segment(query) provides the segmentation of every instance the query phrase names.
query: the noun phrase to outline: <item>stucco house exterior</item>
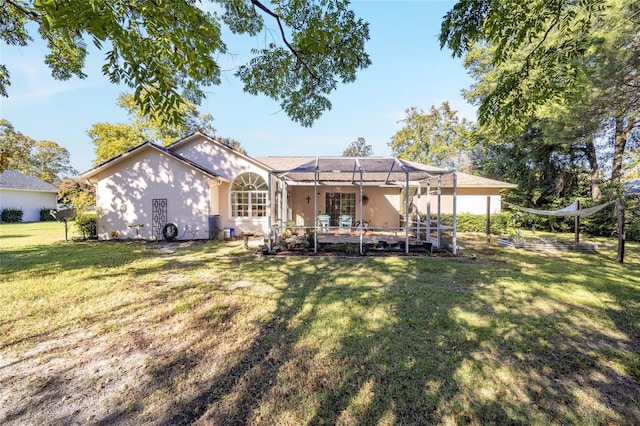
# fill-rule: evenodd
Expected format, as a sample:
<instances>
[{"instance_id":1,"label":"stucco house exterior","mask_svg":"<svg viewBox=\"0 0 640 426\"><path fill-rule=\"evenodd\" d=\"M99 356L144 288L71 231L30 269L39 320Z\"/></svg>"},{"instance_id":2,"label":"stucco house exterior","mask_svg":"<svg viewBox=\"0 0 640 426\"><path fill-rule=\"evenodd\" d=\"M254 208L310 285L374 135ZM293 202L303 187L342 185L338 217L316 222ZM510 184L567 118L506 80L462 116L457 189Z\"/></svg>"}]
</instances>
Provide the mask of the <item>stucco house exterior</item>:
<instances>
[{"instance_id":1,"label":"stucco house exterior","mask_svg":"<svg viewBox=\"0 0 640 426\"><path fill-rule=\"evenodd\" d=\"M42 208L51 209L57 208L57 188L54 186L36 177L27 175L17 170L6 170L0 174L0 211L9 208L15 208L23 211L23 222L32 222L40 220L40 212Z\"/></svg>"},{"instance_id":2,"label":"stucco house exterior","mask_svg":"<svg viewBox=\"0 0 640 426\"><path fill-rule=\"evenodd\" d=\"M452 213L455 203L458 212L486 213L488 196L491 200L492 212L500 212L500 191L515 185L392 158L298 157L249 157L199 131L164 147L145 143L82 174L83 178L96 186L98 219L97 226L99 239L109 239L112 232L117 231L121 238L162 239L161 231L166 224L174 223L178 230L178 238L206 239L219 235L222 229L234 229L236 235L245 232L256 232L266 236L274 234L286 222L288 226L317 227L319 216L329 216L329 226L338 226L339 216L349 216L353 227L363 220L369 228L398 228L403 226L404 201L410 200L413 209L428 208L430 194L437 194L439 213ZM342 170L329 170L325 176L309 168L322 163ZM353 163L369 169L359 177L347 170Z\"/></svg>"}]
</instances>

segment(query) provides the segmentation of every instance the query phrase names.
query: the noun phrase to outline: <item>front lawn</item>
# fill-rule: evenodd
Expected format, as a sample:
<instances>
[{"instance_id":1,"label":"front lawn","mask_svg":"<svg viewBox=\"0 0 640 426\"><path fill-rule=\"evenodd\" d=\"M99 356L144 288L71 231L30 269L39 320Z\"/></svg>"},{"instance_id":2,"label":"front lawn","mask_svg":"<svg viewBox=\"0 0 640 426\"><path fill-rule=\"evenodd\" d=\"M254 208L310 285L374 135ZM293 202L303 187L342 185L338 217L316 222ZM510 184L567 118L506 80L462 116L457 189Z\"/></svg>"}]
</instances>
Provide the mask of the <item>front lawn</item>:
<instances>
[{"instance_id":1,"label":"front lawn","mask_svg":"<svg viewBox=\"0 0 640 426\"><path fill-rule=\"evenodd\" d=\"M473 251L478 258L365 257L361 258L264 256L242 249L242 243L63 242L65 229L59 224L0 225L0 423L5 424L275 424L286 425L313 424L636 424L640 414L640 245L628 243L624 265L615 263L615 240L610 240L595 254L525 252L484 243L474 235L461 236L467 253ZM58 229L60 235L45 238L45 230Z\"/></svg>"}]
</instances>

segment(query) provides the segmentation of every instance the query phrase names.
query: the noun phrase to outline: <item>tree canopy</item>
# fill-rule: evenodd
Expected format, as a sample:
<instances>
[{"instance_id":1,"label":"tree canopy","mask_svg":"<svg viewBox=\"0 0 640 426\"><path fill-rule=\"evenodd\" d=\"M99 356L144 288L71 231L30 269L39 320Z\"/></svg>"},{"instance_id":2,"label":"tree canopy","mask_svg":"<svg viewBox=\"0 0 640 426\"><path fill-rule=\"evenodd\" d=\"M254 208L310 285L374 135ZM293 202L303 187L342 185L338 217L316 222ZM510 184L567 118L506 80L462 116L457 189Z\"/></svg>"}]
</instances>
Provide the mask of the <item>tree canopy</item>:
<instances>
[{"instance_id":1,"label":"tree canopy","mask_svg":"<svg viewBox=\"0 0 640 426\"><path fill-rule=\"evenodd\" d=\"M68 150L54 142L45 140L37 141L15 130L13 126L9 121L0 119L0 172L9 169L18 170L28 175L35 176L49 183L56 184L66 177L77 173L70 164Z\"/></svg>"},{"instance_id":2,"label":"tree canopy","mask_svg":"<svg viewBox=\"0 0 640 426\"><path fill-rule=\"evenodd\" d=\"M515 161L519 154L524 154L521 166L538 171L539 183L544 188L528 202L549 202L553 194L568 193L550 188L566 188L569 180L585 184L593 200L599 200L602 194L601 180L612 182L623 177L623 167L626 151L636 149L640 143L640 77L637 71L640 67L640 11L637 4L610 0L601 2L590 16L583 9L589 2L574 5L559 1L558 6L574 12L546 17L544 34L535 33L535 28L526 29L523 23L493 15L492 25L503 27L503 35L520 25L522 31L532 31L531 39L503 40L492 26L465 41L472 44L462 47L453 37L452 42L461 52L466 50L465 65L476 82L464 95L471 101L480 105L480 113L485 115L477 135L483 146L481 159L490 150L505 152L515 149L512 156L488 155L494 161ZM578 15L584 18L580 42L575 54L562 56L548 46L572 42L574 35L559 29L574 25ZM534 51L536 55L548 54L547 59L553 58L553 66L573 70L571 80L565 74L557 72L545 62L530 62ZM522 185L529 186L537 180L515 171ZM526 68L508 92L503 83ZM518 140L531 146L520 151L511 144ZM557 170L551 174L544 172L552 163ZM514 108L514 102L529 105L524 109ZM496 169L495 165L485 164L480 168ZM570 180L567 176L568 170L575 175ZM552 183L548 176L556 176ZM538 7L550 7L541 3Z\"/></svg>"},{"instance_id":3,"label":"tree canopy","mask_svg":"<svg viewBox=\"0 0 640 426\"><path fill-rule=\"evenodd\" d=\"M11 45L26 46L32 39L29 22L36 25L38 36L47 42L49 52L45 60L55 78L63 80L73 77L83 78L88 42L106 52L102 72L114 83L121 83L134 89L134 99L142 112L172 123L182 121L180 107L188 102L198 105L205 96L203 87L221 84L221 71L217 58L228 51L222 36L222 27L226 26L233 33L256 37L269 23L277 25L280 35L253 52L254 57L235 72L244 84L244 90L252 94L264 94L279 102L284 111L294 120L308 126L331 106L328 96L339 84L355 81L357 71L368 67L371 62L363 47L369 36L368 24L354 16L347 0L273 1L268 3L257 0L212 0L203 2L162 0L135 2L127 0L92 0L42 1L10 0L3 2L0 12L0 39ZM0 65L0 94L7 97L7 87L10 83L10 73L6 65Z\"/></svg>"},{"instance_id":4,"label":"tree canopy","mask_svg":"<svg viewBox=\"0 0 640 426\"><path fill-rule=\"evenodd\" d=\"M87 132L94 146L95 154L94 165L100 164L147 141L161 145L166 145L178 139L196 131L201 131L208 134L212 134L216 131L212 125L213 117L208 114L201 114L193 104L187 102L180 107L180 113L183 119L180 123L168 123L156 118L144 114L135 102L132 94L121 94L118 99L118 105L127 110L128 116L130 120L130 124L116 123L96 123Z\"/></svg>"},{"instance_id":5,"label":"tree canopy","mask_svg":"<svg viewBox=\"0 0 640 426\"><path fill-rule=\"evenodd\" d=\"M467 134L471 124L465 119L461 119L457 116L457 112L451 108L448 102L444 102L440 107L431 106L430 111L426 113L416 107L412 107L405 110L406 116L401 122L403 126L391 139L389 144L394 155L402 158L446 168L461 169L468 170L465 152L468 148Z\"/></svg>"},{"instance_id":6,"label":"tree canopy","mask_svg":"<svg viewBox=\"0 0 640 426\"><path fill-rule=\"evenodd\" d=\"M371 145L366 144L366 140L362 137L358 137L356 141L352 141L349 145L343 152L343 156L350 157L368 157L373 155L373 150Z\"/></svg>"},{"instance_id":7,"label":"tree canopy","mask_svg":"<svg viewBox=\"0 0 640 426\"><path fill-rule=\"evenodd\" d=\"M479 110L480 121L496 121L508 127L513 125L513 118L521 118L521 129L528 117L551 99L566 99L572 95L580 92L581 85L592 77L595 71L593 59L606 53L620 50L628 52L631 56L626 58L626 66L619 71L627 70L628 90L638 92L637 72L631 72L637 69L640 47L637 36L640 25L640 8L638 2L625 2L618 0L533 0L524 2L519 0L459 0L443 20L440 36L441 45L449 47L454 55L462 56L478 45L492 48L490 66L496 74L490 90L481 100ZM609 32L622 36L604 39Z\"/></svg>"}]
</instances>

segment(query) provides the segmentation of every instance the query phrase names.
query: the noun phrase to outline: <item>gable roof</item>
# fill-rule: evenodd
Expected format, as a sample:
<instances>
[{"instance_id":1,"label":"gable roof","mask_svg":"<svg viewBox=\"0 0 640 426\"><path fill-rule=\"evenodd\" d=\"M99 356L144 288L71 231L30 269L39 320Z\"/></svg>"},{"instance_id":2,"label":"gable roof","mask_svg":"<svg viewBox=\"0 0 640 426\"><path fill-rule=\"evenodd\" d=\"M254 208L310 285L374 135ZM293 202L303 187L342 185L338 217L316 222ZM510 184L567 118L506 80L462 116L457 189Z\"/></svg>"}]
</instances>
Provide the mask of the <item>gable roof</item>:
<instances>
[{"instance_id":1,"label":"gable roof","mask_svg":"<svg viewBox=\"0 0 640 426\"><path fill-rule=\"evenodd\" d=\"M226 180L215 173L190 160L171 151L166 148L147 141L142 144L135 147L81 174L81 177L88 179L105 170L116 165L133 155L147 149L153 149L161 153L165 154L182 163L204 174L209 177L216 179L221 179Z\"/></svg>"},{"instance_id":2,"label":"gable roof","mask_svg":"<svg viewBox=\"0 0 640 426\"><path fill-rule=\"evenodd\" d=\"M0 188L5 189L35 191L58 193L57 189L55 186L48 183L37 177L26 175L17 170L6 170L0 174Z\"/></svg>"},{"instance_id":3,"label":"gable roof","mask_svg":"<svg viewBox=\"0 0 640 426\"><path fill-rule=\"evenodd\" d=\"M196 131L166 146L165 148L172 151L187 143L197 140L201 140L203 139L208 142L214 144L246 161L255 165L267 171L271 167L261 162L256 158L247 155L222 142L217 139L199 131Z\"/></svg>"}]
</instances>

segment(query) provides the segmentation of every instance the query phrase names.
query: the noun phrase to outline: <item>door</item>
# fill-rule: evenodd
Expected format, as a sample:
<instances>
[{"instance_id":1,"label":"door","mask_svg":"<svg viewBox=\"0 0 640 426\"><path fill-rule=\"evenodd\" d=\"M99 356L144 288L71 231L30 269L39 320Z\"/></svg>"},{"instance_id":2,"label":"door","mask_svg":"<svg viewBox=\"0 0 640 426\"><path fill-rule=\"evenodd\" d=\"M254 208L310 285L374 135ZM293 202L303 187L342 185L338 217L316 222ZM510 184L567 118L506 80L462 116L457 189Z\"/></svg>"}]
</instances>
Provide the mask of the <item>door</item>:
<instances>
[{"instance_id":1,"label":"door","mask_svg":"<svg viewBox=\"0 0 640 426\"><path fill-rule=\"evenodd\" d=\"M339 217L342 215L350 215L354 220L356 213L356 193L326 193L326 212L330 217L330 226L339 226Z\"/></svg>"}]
</instances>

